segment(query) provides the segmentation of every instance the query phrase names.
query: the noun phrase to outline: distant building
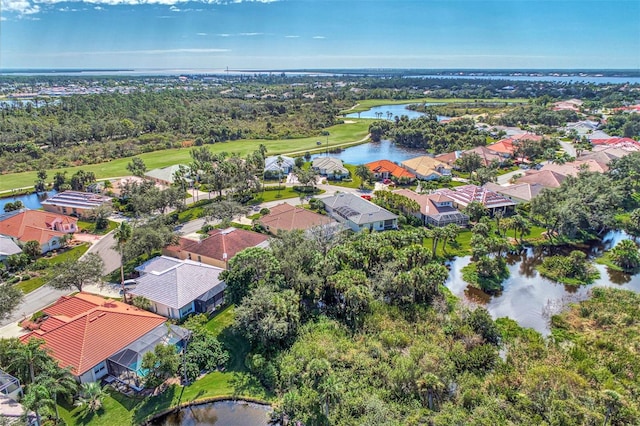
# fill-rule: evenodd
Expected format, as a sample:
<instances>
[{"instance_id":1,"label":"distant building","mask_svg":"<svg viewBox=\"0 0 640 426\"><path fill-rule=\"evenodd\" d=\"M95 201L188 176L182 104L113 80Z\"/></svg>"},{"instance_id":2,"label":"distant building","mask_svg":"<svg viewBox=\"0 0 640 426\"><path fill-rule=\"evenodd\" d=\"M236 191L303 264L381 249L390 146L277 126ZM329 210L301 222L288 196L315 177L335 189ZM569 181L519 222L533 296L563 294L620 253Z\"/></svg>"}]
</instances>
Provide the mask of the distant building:
<instances>
[{"instance_id":1,"label":"distant building","mask_svg":"<svg viewBox=\"0 0 640 426\"><path fill-rule=\"evenodd\" d=\"M208 237L196 241L188 238L180 238L178 244L168 246L163 249L163 255L185 260L191 260L214 266L221 268L226 268L229 260L237 253L247 248L254 247L268 247L269 236L255 232L231 227L226 229L216 229L209 231Z\"/></svg>"},{"instance_id":2,"label":"distant building","mask_svg":"<svg viewBox=\"0 0 640 426\"><path fill-rule=\"evenodd\" d=\"M562 182L566 179L566 175L558 173L559 172L548 170L528 170L524 176L516 180L516 184L526 183L533 184L538 184L542 186L548 188L555 188L560 187Z\"/></svg>"},{"instance_id":3,"label":"distant building","mask_svg":"<svg viewBox=\"0 0 640 426\"><path fill-rule=\"evenodd\" d=\"M64 191L53 196L45 200L41 203L45 211L80 217L89 217L96 208L104 205L111 206L112 198L94 193L74 191Z\"/></svg>"},{"instance_id":4,"label":"distant building","mask_svg":"<svg viewBox=\"0 0 640 426\"><path fill-rule=\"evenodd\" d=\"M388 160L380 160L365 164L370 171L371 171L374 177L379 180L388 179L403 180L412 181L416 179L416 175L404 168Z\"/></svg>"},{"instance_id":5,"label":"distant building","mask_svg":"<svg viewBox=\"0 0 640 426\"><path fill-rule=\"evenodd\" d=\"M397 229L398 225L398 216L379 206L356 195L348 193L339 193L332 196L320 199L323 203L329 215L339 222L346 225L355 232L367 229L371 231L380 231Z\"/></svg>"},{"instance_id":6,"label":"distant building","mask_svg":"<svg viewBox=\"0 0 640 426\"><path fill-rule=\"evenodd\" d=\"M404 168L415 175L419 180L436 180L443 176L451 176L451 168L449 165L429 156L422 156L406 160L401 163Z\"/></svg>"},{"instance_id":7,"label":"distant building","mask_svg":"<svg viewBox=\"0 0 640 426\"><path fill-rule=\"evenodd\" d=\"M164 256L152 258L137 268L141 275L136 281L136 286L129 291L131 295L144 297L151 302L151 311L171 319L181 319L193 313L208 313L224 302L224 291L227 285L218 277L224 269L187 260L180 260Z\"/></svg>"},{"instance_id":8,"label":"distant building","mask_svg":"<svg viewBox=\"0 0 640 426\"><path fill-rule=\"evenodd\" d=\"M181 172L181 167L184 168L187 166L181 165L172 165L167 167L155 169L149 171L144 174L147 178L151 179L157 183L162 185L169 186L173 185L175 183L176 179L175 180L176 172ZM188 173L185 179L188 185L191 186L193 182Z\"/></svg>"},{"instance_id":9,"label":"distant building","mask_svg":"<svg viewBox=\"0 0 640 426\"><path fill-rule=\"evenodd\" d=\"M258 223L262 225L267 231L275 235L280 231L303 230L307 230L316 226L320 226L327 225L334 222L330 217L316 213L306 209L290 205L286 203L282 203L270 209L270 213L259 218Z\"/></svg>"},{"instance_id":10,"label":"distant building","mask_svg":"<svg viewBox=\"0 0 640 426\"><path fill-rule=\"evenodd\" d=\"M406 189L394 190L393 193L404 196L417 202L420 207L420 211L414 215L422 221L423 225L430 225L436 227L442 227L452 223L461 226L467 226L469 222L469 216L458 211L453 205L453 199L441 194L419 194L411 190Z\"/></svg>"},{"instance_id":11,"label":"distant building","mask_svg":"<svg viewBox=\"0 0 640 426\"><path fill-rule=\"evenodd\" d=\"M40 244L42 254L61 247L61 239L67 234L77 232L77 219L72 217L60 214L36 210L29 210L25 209L0 215L0 235L7 236L22 243L34 240Z\"/></svg>"},{"instance_id":12,"label":"distant building","mask_svg":"<svg viewBox=\"0 0 640 426\"><path fill-rule=\"evenodd\" d=\"M349 177L349 171L344 166L342 160L337 158L329 157L318 157L313 160L312 166L313 170L317 171L321 176L329 177L335 179L341 179Z\"/></svg>"}]
</instances>

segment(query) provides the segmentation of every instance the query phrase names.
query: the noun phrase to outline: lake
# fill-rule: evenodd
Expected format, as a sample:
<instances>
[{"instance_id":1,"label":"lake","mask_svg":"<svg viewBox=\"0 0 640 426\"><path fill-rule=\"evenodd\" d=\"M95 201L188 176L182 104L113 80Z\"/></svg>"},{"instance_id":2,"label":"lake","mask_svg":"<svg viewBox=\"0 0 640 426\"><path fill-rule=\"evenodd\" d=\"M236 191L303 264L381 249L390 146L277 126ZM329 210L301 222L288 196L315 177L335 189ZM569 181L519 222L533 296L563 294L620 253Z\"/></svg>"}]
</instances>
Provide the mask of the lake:
<instances>
[{"instance_id":1,"label":"lake","mask_svg":"<svg viewBox=\"0 0 640 426\"><path fill-rule=\"evenodd\" d=\"M42 206L41 202L50 197L54 195L57 191L53 190L46 193L42 193L38 194L34 193L24 195L14 196L4 198L0 198L0 214L4 213L4 207L7 203L11 202L20 201L24 204L24 206L30 209L40 209Z\"/></svg>"},{"instance_id":2,"label":"lake","mask_svg":"<svg viewBox=\"0 0 640 426\"><path fill-rule=\"evenodd\" d=\"M340 158L344 163L351 164L364 164L382 159L386 159L395 163L400 163L405 160L426 154L426 151L418 149L402 147L388 140L383 140L379 142L370 142L346 148L339 153L329 153L329 157ZM321 154L312 154L312 159L320 157L327 156L326 152Z\"/></svg>"},{"instance_id":3,"label":"lake","mask_svg":"<svg viewBox=\"0 0 640 426\"><path fill-rule=\"evenodd\" d=\"M469 285L463 280L461 269L472 261L469 256L457 258L450 263L451 270L446 286L455 295L466 301L484 306L494 318L508 317L516 321L523 327L530 327L545 335L549 334L549 320L551 316L558 313L570 302L576 302L588 298L590 289L594 287L615 287L640 292L640 274L631 275L615 271L609 271L606 266L594 264L602 276L592 284L578 287L559 284L540 276L535 268L548 253L542 248L528 248L521 253L507 256L507 260L510 276L503 284L504 290L498 294L491 296ZM617 231L609 234L602 243L591 248L591 254L595 254L614 245L626 236L623 232Z\"/></svg>"},{"instance_id":4,"label":"lake","mask_svg":"<svg viewBox=\"0 0 640 426\"><path fill-rule=\"evenodd\" d=\"M191 406L153 421L153 425L164 426L241 426L265 426L269 425L269 414L272 410L270 406L240 401L219 401L217 402L209 403Z\"/></svg>"},{"instance_id":5,"label":"lake","mask_svg":"<svg viewBox=\"0 0 640 426\"><path fill-rule=\"evenodd\" d=\"M400 104L396 105L385 105L373 107L371 109L357 113L351 113L346 115L346 118L382 119L389 120L394 120L396 116L399 117L403 115L407 116L410 119L418 118L425 115L424 113L407 109L408 106L414 104ZM438 122L451 117L437 115ZM427 103L424 105L442 105L442 103Z\"/></svg>"}]
</instances>

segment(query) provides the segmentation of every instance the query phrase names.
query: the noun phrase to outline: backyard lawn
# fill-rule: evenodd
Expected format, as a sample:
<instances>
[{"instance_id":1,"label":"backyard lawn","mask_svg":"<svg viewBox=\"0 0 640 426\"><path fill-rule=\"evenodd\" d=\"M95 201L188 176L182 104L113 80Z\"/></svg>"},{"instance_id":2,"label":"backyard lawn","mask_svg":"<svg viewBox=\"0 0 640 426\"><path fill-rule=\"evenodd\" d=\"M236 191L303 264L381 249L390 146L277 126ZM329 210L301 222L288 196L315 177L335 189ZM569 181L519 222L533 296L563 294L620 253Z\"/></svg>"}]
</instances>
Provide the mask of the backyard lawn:
<instances>
[{"instance_id":1,"label":"backyard lawn","mask_svg":"<svg viewBox=\"0 0 640 426\"><path fill-rule=\"evenodd\" d=\"M113 221L108 220L108 225L105 229L97 230L95 226L96 225L95 221L83 219L79 219L77 223L78 228L82 231L83 230L89 233L99 235L103 235L108 233L118 227L118 223Z\"/></svg>"},{"instance_id":2,"label":"backyard lawn","mask_svg":"<svg viewBox=\"0 0 640 426\"><path fill-rule=\"evenodd\" d=\"M234 320L234 306L232 305L223 309L210 319L206 326L211 331L225 344L231 355L226 371L218 371L210 373L188 386L173 385L161 394L155 397L129 397L113 392L104 401L104 408L95 415L84 416L84 412L80 407L66 406L59 406L60 415L69 426L78 425L105 426L114 424L114 418L119 425L140 424L154 414L166 410L176 405L198 400L219 397L228 397L239 398L244 397L268 401L271 397L253 376L248 373L244 364L244 359L249 350L249 343L244 339L231 333L231 326Z\"/></svg>"}]
</instances>

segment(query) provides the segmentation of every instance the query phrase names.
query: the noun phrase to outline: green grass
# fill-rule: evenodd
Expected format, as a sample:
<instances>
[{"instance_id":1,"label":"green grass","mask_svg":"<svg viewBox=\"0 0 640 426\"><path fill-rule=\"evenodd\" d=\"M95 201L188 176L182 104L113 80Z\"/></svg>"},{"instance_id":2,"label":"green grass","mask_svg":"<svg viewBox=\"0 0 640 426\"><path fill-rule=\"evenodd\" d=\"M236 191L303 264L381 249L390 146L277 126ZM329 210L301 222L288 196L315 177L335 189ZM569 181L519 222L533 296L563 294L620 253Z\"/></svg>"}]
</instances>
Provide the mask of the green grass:
<instances>
[{"instance_id":1,"label":"green grass","mask_svg":"<svg viewBox=\"0 0 640 426\"><path fill-rule=\"evenodd\" d=\"M267 147L268 155L284 154L293 155L301 155L308 151L320 149L316 143L319 139L322 143L321 149L326 149L326 136L312 136L305 138L272 140L252 139L217 143L206 146L214 153L225 152L245 155L256 150L262 144ZM350 123L336 125L326 128L329 133L329 147L337 147L346 144L357 144L368 136L368 120L352 119ZM58 171L66 171L68 176L81 169L93 172L97 179L131 175L126 166L132 158L122 158L98 164L47 170L49 177L53 176ZM137 156L144 161L148 169L163 167L175 164L191 162L190 148L178 148L144 153ZM1 175L0 183L0 191L4 191L33 185L37 171Z\"/></svg>"},{"instance_id":2,"label":"green grass","mask_svg":"<svg viewBox=\"0 0 640 426\"><path fill-rule=\"evenodd\" d=\"M189 221L203 217L206 206L215 200L204 199L206 200L201 200L195 203L190 207L181 212L178 213L178 223L185 223Z\"/></svg>"},{"instance_id":3,"label":"green grass","mask_svg":"<svg viewBox=\"0 0 640 426\"><path fill-rule=\"evenodd\" d=\"M43 286L49 281L53 266L67 260L78 260L89 248L88 244L84 243L50 258L43 258L48 265L47 269L40 271L40 276L32 278L26 281L22 281L14 286L23 291L24 294L29 293Z\"/></svg>"},{"instance_id":4,"label":"green grass","mask_svg":"<svg viewBox=\"0 0 640 426\"><path fill-rule=\"evenodd\" d=\"M214 398L245 398L263 401L268 401L272 398L253 376L248 373L244 364L244 360L250 348L249 343L243 338L232 333L231 329L234 319L234 306L232 305L221 310L207 322L206 328L216 335L227 347L231 356L225 372L218 371L210 373L190 385L185 387L176 385L170 387L163 393L155 397L129 397L113 392L104 401L104 408L95 415L84 417L82 409L78 407L59 406L61 416L68 426L79 425L102 426L140 424L153 415L181 404Z\"/></svg>"},{"instance_id":5,"label":"green grass","mask_svg":"<svg viewBox=\"0 0 640 426\"><path fill-rule=\"evenodd\" d=\"M607 268L611 269L611 270L620 272L624 272L624 269L614 263L610 256L610 253L607 251L601 256L595 259L595 263L607 266Z\"/></svg>"},{"instance_id":6,"label":"green grass","mask_svg":"<svg viewBox=\"0 0 640 426\"><path fill-rule=\"evenodd\" d=\"M295 190L291 187L287 187L279 191L277 190L271 190L263 191L255 195L252 203L261 203L279 200L282 200L295 198L299 198L301 193ZM309 193L304 195L315 196L322 194L327 191L321 190L316 190L313 194Z\"/></svg>"},{"instance_id":7,"label":"green grass","mask_svg":"<svg viewBox=\"0 0 640 426\"><path fill-rule=\"evenodd\" d=\"M355 174L356 165L348 164L344 164L344 167L349 171L350 175L349 177L350 181L340 180L331 180L327 179L328 183L335 186L345 187L352 188L360 188L362 181L362 179ZM373 186L365 183L365 189L373 189Z\"/></svg>"},{"instance_id":8,"label":"green grass","mask_svg":"<svg viewBox=\"0 0 640 426\"><path fill-rule=\"evenodd\" d=\"M80 230L84 230L89 233L99 235L103 235L108 233L118 227L118 223L113 221L108 221L108 226L104 229L98 231L95 227L95 221L84 219L78 219L77 225Z\"/></svg>"}]
</instances>

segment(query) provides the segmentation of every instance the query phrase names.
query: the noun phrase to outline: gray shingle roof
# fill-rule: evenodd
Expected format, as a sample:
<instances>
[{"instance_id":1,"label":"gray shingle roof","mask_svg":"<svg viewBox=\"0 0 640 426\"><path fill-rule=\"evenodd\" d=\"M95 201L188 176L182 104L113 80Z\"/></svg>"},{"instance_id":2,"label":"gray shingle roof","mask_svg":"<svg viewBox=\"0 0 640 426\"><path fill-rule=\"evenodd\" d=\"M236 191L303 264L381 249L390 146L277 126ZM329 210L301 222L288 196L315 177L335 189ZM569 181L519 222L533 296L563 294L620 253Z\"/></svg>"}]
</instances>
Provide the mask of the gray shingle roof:
<instances>
[{"instance_id":1,"label":"gray shingle roof","mask_svg":"<svg viewBox=\"0 0 640 426\"><path fill-rule=\"evenodd\" d=\"M145 274L136 280L138 285L130 293L173 308L178 309L197 299L201 299L207 294L211 295L213 290L216 294L226 289L226 284L219 279L219 275L224 269L187 260L180 260L162 256L150 260L137 269Z\"/></svg>"},{"instance_id":2,"label":"gray shingle roof","mask_svg":"<svg viewBox=\"0 0 640 426\"><path fill-rule=\"evenodd\" d=\"M22 252L22 250L11 238L4 236L0 235L0 256L9 256L14 254L18 254Z\"/></svg>"},{"instance_id":3,"label":"gray shingle roof","mask_svg":"<svg viewBox=\"0 0 640 426\"><path fill-rule=\"evenodd\" d=\"M324 204L340 216L360 225L380 221L397 219L398 216L375 204L353 194L347 193L339 193L339 194L321 199Z\"/></svg>"}]
</instances>

